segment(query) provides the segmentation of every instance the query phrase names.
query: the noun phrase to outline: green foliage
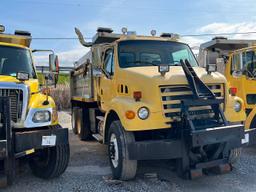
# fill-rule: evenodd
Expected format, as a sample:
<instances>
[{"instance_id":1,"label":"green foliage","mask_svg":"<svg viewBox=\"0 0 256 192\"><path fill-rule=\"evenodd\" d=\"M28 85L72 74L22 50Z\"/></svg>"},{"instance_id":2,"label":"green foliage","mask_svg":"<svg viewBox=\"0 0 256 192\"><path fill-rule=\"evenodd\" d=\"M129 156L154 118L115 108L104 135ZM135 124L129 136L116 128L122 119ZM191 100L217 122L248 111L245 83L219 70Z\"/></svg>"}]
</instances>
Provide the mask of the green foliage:
<instances>
[{"instance_id":1,"label":"green foliage","mask_svg":"<svg viewBox=\"0 0 256 192\"><path fill-rule=\"evenodd\" d=\"M63 73L59 74L59 76L58 85L69 84L70 79L69 74ZM40 85L41 84L43 84L43 80L44 78L42 73L37 73Z\"/></svg>"}]
</instances>

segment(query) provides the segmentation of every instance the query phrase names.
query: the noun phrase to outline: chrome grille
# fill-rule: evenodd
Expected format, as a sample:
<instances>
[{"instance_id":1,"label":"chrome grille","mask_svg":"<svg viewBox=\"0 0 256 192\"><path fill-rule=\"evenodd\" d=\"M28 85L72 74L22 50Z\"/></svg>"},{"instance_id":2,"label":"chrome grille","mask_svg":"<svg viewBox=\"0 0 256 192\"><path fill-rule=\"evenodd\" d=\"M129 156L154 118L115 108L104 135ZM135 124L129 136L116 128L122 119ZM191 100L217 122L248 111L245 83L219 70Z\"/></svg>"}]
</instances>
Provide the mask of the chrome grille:
<instances>
[{"instance_id":1,"label":"chrome grille","mask_svg":"<svg viewBox=\"0 0 256 192\"><path fill-rule=\"evenodd\" d=\"M176 121L180 121L181 104L181 100L188 99L192 99L192 92L188 85L169 85L167 86L160 86L160 91L162 100L163 110L164 116L168 119L167 123L170 123ZM209 116L213 116L213 114L210 106L202 106L198 107L192 107L189 109L189 113L196 118L208 118ZM210 84L212 85L208 85L208 86L212 91L215 95L216 97L220 98L224 98L224 84Z\"/></svg>"},{"instance_id":2,"label":"chrome grille","mask_svg":"<svg viewBox=\"0 0 256 192\"><path fill-rule=\"evenodd\" d=\"M22 114L23 96L22 90L16 89L0 89L0 96L2 96L9 97L10 99L11 117L12 121L17 122L21 119Z\"/></svg>"}]
</instances>

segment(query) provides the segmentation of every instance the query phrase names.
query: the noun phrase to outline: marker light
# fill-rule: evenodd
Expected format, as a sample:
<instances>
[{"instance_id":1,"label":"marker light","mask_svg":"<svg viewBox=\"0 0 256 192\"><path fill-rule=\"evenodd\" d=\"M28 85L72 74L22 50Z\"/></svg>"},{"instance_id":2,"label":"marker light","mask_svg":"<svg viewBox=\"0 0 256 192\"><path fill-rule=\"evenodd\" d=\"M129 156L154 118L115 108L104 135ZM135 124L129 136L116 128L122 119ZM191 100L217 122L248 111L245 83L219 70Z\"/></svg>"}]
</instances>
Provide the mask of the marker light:
<instances>
[{"instance_id":1,"label":"marker light","mask_svg":"<svg viewBox=\"0 0 256 192\"><path fill-rule=\"evenodd\" d=\"M134 93L133 91L133 96L135 100L136 101L140 101L141 97L142 99L142 95L141 91L135 91Z\"/></svg>"},{"instance_id":2,"label":"marker light","mask_svg":"<svg viewBox=\"0 0 256 192\"><path fill-rule=\"evenodd\" d=\"M0 31L2 34L5 30L5 26L1 25L0 26Z\"/></svg>"},{"instance_id":3,"label":"marker light","mask_svg":"<svg viewBox=\"0 0 256 192\"><path fill-rule=\"evenodd\" d=\"M151 35L154 36L156 35L156 30L151 30Z\"/></svg>"},{"instance_id":4,"label":"marker light","mask_svg":"<svg viewBox=\"0 0 256 192\"><path fill-rule=\"evenodd\" d=\"M237 88L236 87L232 87L229 89L229 93L233 96L235 96L237 93Z\"/></svg>"},{"instance_id":5,"label":"marker light","mask_svg":"<svg viewBox=\"0 0 256 192\"><path fill-rule=\"evenodd\" d=\"M122 33L125 34L127 33L128 29L125 27L122 28Z\"/></svg>"}]
</instances>

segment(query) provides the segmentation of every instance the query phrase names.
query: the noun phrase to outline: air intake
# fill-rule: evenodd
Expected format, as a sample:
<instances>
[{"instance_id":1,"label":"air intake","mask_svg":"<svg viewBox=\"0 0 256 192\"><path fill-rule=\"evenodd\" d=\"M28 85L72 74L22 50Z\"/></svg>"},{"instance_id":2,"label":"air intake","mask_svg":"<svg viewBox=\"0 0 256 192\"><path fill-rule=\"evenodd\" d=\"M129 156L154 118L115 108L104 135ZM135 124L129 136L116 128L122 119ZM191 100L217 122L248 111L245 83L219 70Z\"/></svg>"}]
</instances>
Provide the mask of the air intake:
<instances>
[{"instance_id":1,"label":"air intake","mask_svg":"<svg viewBox=\"0 0 256 192\"><path fill-rule=\"evenodd\" d=\"M106 28L100 27L97 29L97 32L102 32L111 33L114 31L110 28Z\"/></svg>"},{"instance_id":2,"label":"air intake","mask_svg":"<svg viewBox=\"0 0 256 192\"><path fill-rule=\"evenodd\" d=\"M27 36L31 36L31 33L27 31L15 30L15 35Z\"/></svg>"}]
</instances>

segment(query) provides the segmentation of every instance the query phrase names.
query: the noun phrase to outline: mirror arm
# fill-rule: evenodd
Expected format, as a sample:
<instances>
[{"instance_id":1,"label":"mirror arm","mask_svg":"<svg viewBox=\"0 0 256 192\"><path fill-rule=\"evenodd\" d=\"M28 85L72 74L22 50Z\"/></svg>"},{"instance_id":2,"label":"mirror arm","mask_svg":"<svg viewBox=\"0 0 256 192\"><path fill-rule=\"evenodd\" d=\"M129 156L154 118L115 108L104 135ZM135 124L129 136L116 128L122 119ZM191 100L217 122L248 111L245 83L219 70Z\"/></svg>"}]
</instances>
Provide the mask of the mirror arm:
<instances>
[{"instance_id":1,"label":"mirror arm","mask_svg":"<svg viewBox=\"0 0 256 192\"><path fill-rule=\"evenodd\" d=\"M54 54L54 51L52 50L45 50L39 49L35 49L31 51L33 52L31 53L40 52L52 52L50 53Z\"/></svg>"},{"instance_id":2,"label":"mirror arm","mask_svg":"<svg viewBox=\"0 0 256 192\"><path fill-rule=\"evenodd\" d=\"M49 98L48 91L48 87L49 89L48 84L48 78L49 77L45 76L45 80L46 90L46 99L43 103L43 105L48 105L49 103L48 96Z\"/></svg>"}]
</instances>

